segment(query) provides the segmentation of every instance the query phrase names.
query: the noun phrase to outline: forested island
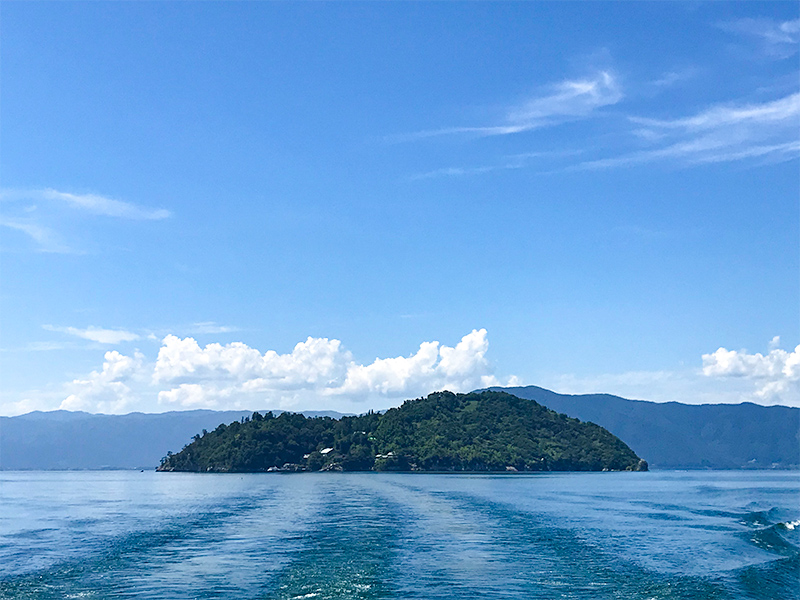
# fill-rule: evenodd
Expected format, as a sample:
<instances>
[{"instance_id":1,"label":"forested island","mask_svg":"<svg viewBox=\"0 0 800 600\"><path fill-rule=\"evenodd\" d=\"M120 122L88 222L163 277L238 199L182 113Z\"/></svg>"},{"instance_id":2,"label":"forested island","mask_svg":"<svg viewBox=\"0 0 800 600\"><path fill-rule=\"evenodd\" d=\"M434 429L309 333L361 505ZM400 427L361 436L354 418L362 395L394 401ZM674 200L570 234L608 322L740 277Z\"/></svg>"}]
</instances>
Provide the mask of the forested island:
<instances>
[{"instance_id":1,"label":"forested island","mask_svg":"<svg viewBox=\"0 0 800 600\"><path fill-rule=\"evenodd\" d=\"M169 453L162 459L159 471L217 472L386 471L482 472L647 470L647 465L626 444L602 427L557 413L535 402L497 391L457 394L445 391L407 402L382 414L373 412L358 416L308 418L299 413L259 414L195 435L194 440L176 454Z\"/></svg>"}]
</instances>

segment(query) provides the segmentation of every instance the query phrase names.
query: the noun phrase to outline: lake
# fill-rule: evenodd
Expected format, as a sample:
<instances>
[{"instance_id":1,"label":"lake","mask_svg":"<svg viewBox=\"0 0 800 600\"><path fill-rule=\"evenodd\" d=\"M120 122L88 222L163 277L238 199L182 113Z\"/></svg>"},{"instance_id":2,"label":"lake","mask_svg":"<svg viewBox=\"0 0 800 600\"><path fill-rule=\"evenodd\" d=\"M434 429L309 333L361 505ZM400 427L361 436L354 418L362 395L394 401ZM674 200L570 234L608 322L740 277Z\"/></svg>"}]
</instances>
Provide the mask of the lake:
<instances>
[{"instance_id":1,"label":"lake","mask_svg":"<svg viewBox=\"0 0 800 600\"><path fill-rule=\"evenodd\" d=\"M561 473L498 475L383 474L193 474L115 471L111 472L0 472L0 598L291 599L366 598L429 599L754 599L779 600L800 598L800 473L785 471L752 471L609 473Z\"/></svg>"}]
</instances>

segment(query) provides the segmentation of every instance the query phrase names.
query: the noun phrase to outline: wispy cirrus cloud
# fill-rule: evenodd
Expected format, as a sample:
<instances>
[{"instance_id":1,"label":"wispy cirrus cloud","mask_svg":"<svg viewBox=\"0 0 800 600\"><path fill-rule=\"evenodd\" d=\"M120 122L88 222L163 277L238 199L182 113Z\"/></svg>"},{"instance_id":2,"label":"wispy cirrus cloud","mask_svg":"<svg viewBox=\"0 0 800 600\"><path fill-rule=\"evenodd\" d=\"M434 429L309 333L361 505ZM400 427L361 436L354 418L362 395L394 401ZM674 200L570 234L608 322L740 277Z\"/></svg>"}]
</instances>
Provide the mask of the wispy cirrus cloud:
<instances>
[{"instance_id":1,"label":"wispy cirrus cloud","mask_svg":"<svg viewBox=\"0 0 800 600\"><path fill-rule=\"evenodd\" d=\"M692 79L696 77L699 71L699 69L695 67L690 67L666 72L656 79L649 82L649 85L655 88L667 88Z\"/></svg>"},{"instance_id":2,"label":"wispy cirrus cloud","mask_svg":"<svg viewBox=\"0 0 800 600\"><path fill-rule=\"evenodd\" d=\"M107 329L91 326L83 329L72 327L58 327L50 325L43 325L45 330L63 333L102 344L115 345L124 342L139 340L141 336L133 332L119 329Z\"/></svg>"},{"instance_id":3,"label":"wispy cirrus cloud","mask_svg":"<svg viewBox=\"0 0 800 600\"><path fill-rule=\"evenodd\" d=\"M638 129L633 132L644 141L651 143L650 148L616 156L587 161L571 167L575 169L603 169L628 166L656 161L673 160L691 164L726 162L757 158L767 161L781 162L800 157L800 92L778 99L761 103L719 105L710 107L693 115L670 120L635 117L629 119Z\"/></svg>"},{"instance_id":4,"label":"wispy cirrus cloud","mask_svg":"<svg viewBox=\"0 0 800 600\"><path fill-rule=\"evenodd\" d=\"M697 131L702 131L732 126L756 126L760 127L776 124L783 126L790 120L790 124L795 125L797 117L800 113L800 92L785 97L765 103L755 104L720 106L715 106L689 117L680 118L672 120L663 120L632 117L631 121L642 125L670 129Z\"/></svg>"},{"instance_id":5,"label":"wispy cirrus cloud","mask_svg":"<svg viewBox=\"0 0 800 600\"><path fill-rule=\"evenodd\" d=\"M49 188L45 189L8 189L0 190L0 226L23 233L34 242L38 252L68 254L82 254L83 252L64 242L56 230L73 210L75 215L88 214L117 219L140 221L156 221L171 218L171 211L161 208L150 208L96 194L76 194ZM67 207L67 213L59 211L59 207Z\"/></svg>"},{"instance_id":6,"label":"wispy cirrus cloud","mask_svg":"<svg viewBox=\"0 0 800 600\"><path fill-rule=\"evenodd\" d=\"M50 188L45 189L23 190L0 190L0 200L7 201L48 201L64 204L70 207L96 215L133 220L161 220L171 217L170 211L165 209L154 209L96 194L76 194L60 191Z\"/></svg>"},{"instance_id":7,"label":"wispy cirrus cloud","mask_svg":"<svg viewBox=\"0 0 800 600\"><path fill-rule=\"evenodd\" d=\"M555 171L597 170L627 167L656 162L671 162L682 165L691 165L741 161L783 162L800 157L800 92L776 99L758 103L732 103L713 105L691 115L665 119L630 116L627 120L631 128L627 133L641 142L637 150L560 166ZM533 159L557 159L577 155L583 151L535 152L507 158L494 164L469 167L453 167L438 169L414 176L415 180L446 176L479 175L497 171L530 167Z\"/></svg>"},{"instance_id":8,"label":"wispy cirrus cloud","mask_svg":"<svg viewBox=\"0 0 800 600\"><path fill-rule=\"evenodd\" d=\"M516 134L577 119L587 118L599 108L615 104L625 96L616 77L611 71L599 71L591 76L581 79L569 79L546 87L540 94L507 109L504 120L499 123L487 125L446 127L438 129L421 131L389 138L395 141L407 141L440 136L467 134L483 137Z\"/></svg>"},{"instance_id":9,"label":"wispy cirrus cloud","mask_svg":"<svg viewBox=\"0 0 800 600\"><path fill-rule=\"evenodd\" d=\"M496 163L487 165L442 168L414 175L410 178L412 181L430 179L441 177L460 177L474 175L480 175L498 171L518 170L530 167L534 161L555 160L581 154L582 150L554 151L530 152L504 157Z\"/></svg>"},{"instance_id":10,"label":"wispy cirrus cloud","mask_svg":"<svg viewBox=\"0 0 800 600\"><path fill-rule=\"evenodd\" d=\"M800 157L800 96L791 82L776 88L758 87L752 95L729 101L721 100L669 118L654 118L641 114L643 102L662 95L665 89L697 78L707 67L695 63L665 71L651 80L630 83L624 91L619 78L612 69L596 70L584 78L566 79L543 88L535 96L507 108L504 115L494 123L429 129L391 138L399 142L446 136L467 136L478 137L505 136L576 121L593 121L577 149L573 137L566 137L563 147L546 151L541 146L532 146L530 156L551 158L550 163L499 156L480 158L472 164L445 164L410 176L411 181L485 175L533 168L542 174L618 168L657 162L668 162L681 167L713 163L743 161L755 165L789 161ZM800 20L782 21L751 19L723 23L719 27L760 38L774 53L785 46L795 53L800 45ZM584 154L584 160L569 160L570 155ZM633 105L638 105L639 116L631 113ZM669 104L670 108L684 104L684 100ZM773 99L764 101L768 93ZM601 110L613 106L615 110Z\"/></svg>"},{"instance_id":11,"label":"wispy cirrus cloud","mask_svg":"<svg viewBox=\"0 0 800 600\"><path fill-rule=\"evenodd\" d=\"M36 243L40 252L62 254L79 254L80 252L66 245L60 241L57 234L49 228L35 222L28 218L17 219L0 216L0 226L23 233Z\"/></svg>"},{"instance_id":12,"label":"wispy cirrus cloud","mask_svg":"<svg viewBox=\"0 0 800 600\"><path fill-rule=\"evenodd\" d=\"M237 332L241 329L233 326L221 325L213 321L207 321L203 322L198 322L191 325L188 330L188 333L197 334L216 334Z\"/></svg>"},{"instance_id":13,"label":"wispy cirrus cloud","mask_svg":"<svg viewBox=\"0 0 800 600\"><path fill-rule=\"evenodd\" d=\"M778 58L788 58L797 53L800 48L800 19L782 21L766 18L746 18L726 22L719 24L720 28L729 32L743 35L757 39L760 43L765 54Z\"/></svg>"}]
</instances>

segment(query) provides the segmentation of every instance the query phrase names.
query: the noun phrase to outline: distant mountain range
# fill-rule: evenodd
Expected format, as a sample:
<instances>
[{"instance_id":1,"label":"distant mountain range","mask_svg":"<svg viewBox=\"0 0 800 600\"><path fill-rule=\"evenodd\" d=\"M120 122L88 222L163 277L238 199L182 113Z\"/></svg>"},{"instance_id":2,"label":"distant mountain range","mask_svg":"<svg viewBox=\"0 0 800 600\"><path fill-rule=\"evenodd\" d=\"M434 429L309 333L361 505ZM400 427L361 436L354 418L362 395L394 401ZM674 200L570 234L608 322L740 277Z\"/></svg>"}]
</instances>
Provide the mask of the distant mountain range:
<instances>
[{"instance_id":1,"label":"distant mountain range","mask_svg":"<svg viewBox=\"0 0 800 600\"><path fill-rule=\"evenodd\" d=\"M735 404L689 405L675 402L659 403L626 399L608 394L563 395L536 386L491 388L533 400L560 413L602 426L625 442L654 469L678 469L800 468L800 408L781 406L763 406L750 403Z\"/></svg>"},{"instance_id":2,"label":"distant mountain range","mask_svg":"<svg viewBox=\"0 0 800 600\"><path fill-rule=\"evenodd\" d=\"M201 410L167 412L158 414L134 413L123 415L94 414L59 410L50 412L34 412L15 417L0 417L0 470L108 469L152 469L159 465L161 459L169 451L176 452L192 441L192 437L204 429L212 430L222 423L228 424L250 416L253 411L223 411ZM343 415L334 411L306 411L305 416L324 416L339 417ZM283 411L272 411L277 414Z\"/></svg>"},{"instance_id":3,"label":"distant mountain range","mask_svg":"<svg viewBox=\"0 0 800 600\"><path fill-rule=\"evenodd\" d=\"M733 405L693 405L630 400L606 394L564 395L534 386L495 389L533 400L560 413L602 426L621 439L654 469L739 468L800 468L800 409L781 406L766 407L748 403ZM177 452L191 441L194 435L251 415L253 411L223 411L196 410L156 414L103 415L69 411L35 412L15 417L0 417L0 469L112 469L155 468L168 451ZM343 416L333 411L305 411L305 416Z\"/></svg>"}]
</instances>

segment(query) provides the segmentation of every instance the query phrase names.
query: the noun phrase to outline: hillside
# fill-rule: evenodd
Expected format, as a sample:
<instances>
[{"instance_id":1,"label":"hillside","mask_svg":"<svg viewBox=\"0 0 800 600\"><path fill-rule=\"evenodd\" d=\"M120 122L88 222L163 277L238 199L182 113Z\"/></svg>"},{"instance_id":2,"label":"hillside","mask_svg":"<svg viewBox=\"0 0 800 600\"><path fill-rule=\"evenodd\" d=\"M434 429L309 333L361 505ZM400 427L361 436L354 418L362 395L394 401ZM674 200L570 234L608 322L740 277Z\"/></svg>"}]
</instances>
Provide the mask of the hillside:
<instances>
[{"instance_id":1,"label":"hillside","mask_svg":"<svg viewBox=\"0 0 800 600\"><path fill-rule=\"evenodd\" d=\"M175 471L255 472L273 470L301 470L494 471L637 470L648 468L630 448L603 428L561 415L534 402L501 392L486 391L482 393L458 394L439 392L417 400L411 400L382 414L372 413L356 417L330 418L307 418L302 415L285 413L277 416L254 413L252 419L220 426L214 431L199 435L179 453L166 456L158 470Z\"/></svg>"},{"instance_id":2,"label":"hillside","mask_svg":"<svg viewBox=\"0 0 800 600\"><path fill-rule=\"evenodd\" d=\"M180 447L189 442L194 434L205 429L214 429L221 423L227 423L251 415L253 411L227 411L194 410L153 414L133 413L122 415L108 415L66 411L34 412L14 417L0 417L0 470L110 469L151 469L157 466L166 449ZM308 415L323 415L342 416L334 412L309 412Z\"/></svg>"},{"instance_id":3,"label":"hillside","mask_svg":"<svg viewBox=\"0 0 800 600\"><path fill-rule=\"evenodd\" d=\"M493 388L536 401L560 413L598 424L623 440L655 469L683 468L704 468L727 469L752 468L798 468L800 464L800 409L783 406L762 406L749 403L737 404L691 405L674 402L660 403L630 400L607 394L563 395L536 386Z\"/></svg>"},{"instance_id":4,"label":"hillside","mask_svg":"<svg viewBox=\"0 0 800 600\"><path fill-rule=\"evenodd\" d=\"M557 412L602 426L624 441L654 468L797 468L800 463L800 409L781 406L764 407L752 404L728 405L693 405L629 400L608 394L564 395L534 386L504 389L509 393L533 400ZM155 414L106 415L64 411L36 412L14 417L0 417L0 469L108 469L155 468L167 449L177 450L204 429L213 430L221 423L230 423L251 415L253 411L226 411L195 410ZM343 416L334 412L304 412L306 416Z\"/></svg>"}]
</instances>

